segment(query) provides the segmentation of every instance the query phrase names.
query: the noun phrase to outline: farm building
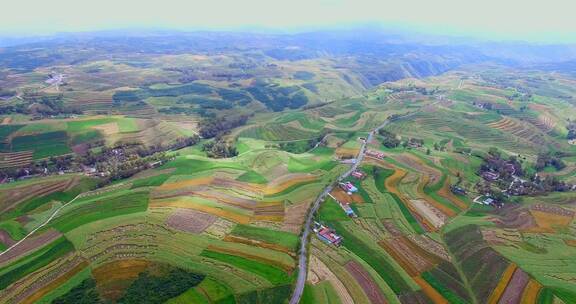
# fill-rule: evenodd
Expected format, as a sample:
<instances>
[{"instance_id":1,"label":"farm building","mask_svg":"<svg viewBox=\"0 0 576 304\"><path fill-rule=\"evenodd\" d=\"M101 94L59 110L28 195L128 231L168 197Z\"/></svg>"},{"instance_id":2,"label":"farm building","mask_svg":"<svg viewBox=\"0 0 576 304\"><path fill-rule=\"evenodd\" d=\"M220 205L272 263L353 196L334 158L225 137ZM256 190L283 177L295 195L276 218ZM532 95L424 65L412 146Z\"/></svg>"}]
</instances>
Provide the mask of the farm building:
<instances>
[{"instance_id":1,"label":"farm building","mask_svg":"<svg viewBox=\"0 0 576 304\"><path fill-rule=\"evenodd\" d=\"M358 179L362 179L366 178L366 174L360 171L354 171L351 175L354 177Z\"/></svg>"},{"instance_id":2,"label":"farm building","mask_svg":"<svg viewBox=\"0 0 576 304\"><path fill-rule=\"evenodd\" d=\"M377 151L372 150L368 150L367 152L366 150L366 155L370 157L373 157L379 159L383 159L385 157L384 153Z\"/></svg>"},{"instance_id":3,"label":"farm building","mask_svg":"<svg viewBox=\"0 0 576 304\"><path fill-rule=\"evenodd\" d=\"M498 173L486 171L487 172L482 172L481 177L488 181L495 181L501 176Z\"/></svg>"},{"instance_id":4,"label":"farm building","mask_svg":"<svg viewBox=\"0 0 576 304\"><path fill-rule=\"evenodd\" d=\"M350 194L354 193L358 191L358 188L354 186L351 182L347 182L345 183L339 183L340 188L347 192L349 194Z\"/></svg>"},{"instance_id":5,"label":"farm building","mask_svg":"<svg viewBox=\"0 0 576 304\"><path fill-rule=\"evenodd\" d=\"M349 204L344 203L340 203L340 205L345 212L347 216L352 217L357 217L357 216L354 211L350 206Z\"/></svg>"},{"instance_id":6,"label":"farm building","mask_svg":"<svg viewBox=\"0 0 576 304\"><path fill-rule=\"evenodd\" d=\"M319 239L323 241L328 244L339 246L343 240L341 236L335 233L335 231L321 224L316 222L315 225L314 231L318 235Z\"/></svg>"},{"instance_id":7,"label":"farm building","mask_svg":"<svg viewBox=\"0 0 576 304\"><path fill-rule=\"evenodd\" d=\"M357 216L354 211L350 206L349 203L343 202L342 202L337 199L331 194L329 193L328 195L332 198L333 198L335 202L339 204L342 209L343 209L347 216L356 218Z\"/></svg>"},{"instance_id":8,"label":"farm building","mask_svg":"<svg viewBox=\"0 0 576 304\"><path fill-rule=\"evenodd\" d=\"M467 194L466 190L459 186L455 185L454 185L450 187L452 193L461 195L465 195Z\"/></svg>"}]
</instances>

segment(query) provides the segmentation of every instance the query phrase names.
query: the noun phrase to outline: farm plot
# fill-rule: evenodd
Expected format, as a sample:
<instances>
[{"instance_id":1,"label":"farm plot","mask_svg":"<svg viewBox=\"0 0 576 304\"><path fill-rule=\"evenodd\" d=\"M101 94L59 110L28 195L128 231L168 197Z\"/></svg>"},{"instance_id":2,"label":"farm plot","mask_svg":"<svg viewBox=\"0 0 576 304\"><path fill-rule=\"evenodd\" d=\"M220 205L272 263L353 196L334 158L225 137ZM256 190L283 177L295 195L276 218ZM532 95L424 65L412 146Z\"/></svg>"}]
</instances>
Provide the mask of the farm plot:
<instances>
[{"instance_id":1,"label":"farm plot","mask_svg":"<svg viewBox=\"0 0 576 304\"><path fill-rule=\"evenodd\" d=\"M430 269L441 261L440 259L418 247L418 245L412 242L407 237L399 237L392 239L382 241L378 243L403 267L406 272L412 276L416 276Z\"/></svg>"},{"instance_id":2,"label":"farm plot","mask_svg":"<svg viewBox=\"0 0 576 304\"><path fill-rule=\"evenodd\" d=\"M187 209L176 209L168 218L165 223L170 227L179 230L192 233L201 233L212 224L216 221L217 217L212 215Z\"/></svg>"},{"instance_id":3,"label":"farm plot","mask_svg":"<svg viewBox=\"0 0 576 304\"><path fill-rule=\"evenodd\" d=\"M34 303L48 293L63 284L72 277L87 267L88 263L77 255L69 254L56 259L44 267L22 279L9 287L3 291L2 297L10 300L7 302L20 303Z\"/></svg>"},{"instance_id":4,"label":"farm plot","mask_svg":"<svg viewBox=\"0 0 576 304\"><path fill-rule=\"evenodd\" d=\"M352 304L355 302L346 287L343 283L320 259L311 254L310 261L308 280L315 285L323 281L327 281L333 286L336 293L338 297L342 304Z\"/></svg>"},{"instance_id":5,"label":"farm plot","mask_svg":"<svg viewBox=\"0 0 576 304\"><path fill-rule=\"evenodd\" d=\"M468 279L477 300L483 303L487 301L493 291L496 287L505 269L511 264L497 252L486 244L479 227L475 225L467 225L452 230L445 235L446 242L450 250L460 264L464 274ZM485 263L478 263L479 259Z\"/></svg>"},{"instance_id":6,"label":"farm plot","mask_svg":"<svg viewBox=\"0 0 576 304\"><path fill-rule=\"evenodd\" d=\"M374 281L368 272L361 265L354 261L349 261L345 266L345 267L360 285L372 303L387 303L387 302L380 288Z\"/></svg>"},{"instance_id":7,"label":"farm plot","mask_svg":"<svg viewBox=\"0 0 576 304\"><path fill-rule=\"evenodd\" d=\"M24 182L19 184L9 185L0 192L0 212L4 212L15 207L20 203L29 199L41 197L54 193L67 190L71 188L78 183L79 179L73 178L69 176L59 177L35 180L30 182Z\"/></svg>"},{"instance_id":8,"label":"farm plot","mask_svg":"<svg viewBox=\"0 0 576 304\"><path fill-rule=\"evenodd\" d=\"M287 273L280 269L268 264L256 260L228 254L221 253L209 250L204 250L201 255L201 256L228 264L240 269L250 272L265 279L272 284L276 285L288 282L290 279Z\"/></svg>"},{"instance_id":9,"label":"farm plot","mask_svg":"<svg viewBox=\"0 0 576 304\"><path fill-rule=\"evenodd\" d=\"M12 139L11 147L12 152L30 151L34 151L33 156L34 159L38 159L70 153L72 152L68 145L68 137L66 131L57 131L53 132L49 132L33 135L19 136Z\"/></svg>"},{"instance_id":10,"label":"farm plot","mask_svg":"<svg viewBox=\"0 0 576 304\"><path fill-rule=\"evenodd\" d=\"M569 210L560 207L541 204L536 204L531 207L529 211L537 226L528 227L523 231L530 232L553 232L558 229L569 226L573 219L576 212Z\"/></svg>"},{"instance_id":11,"label":"farm plot","mask_svg":"<svg viewBox=\"0 0 576 304\"><path fill-rule=\"evenodd\" d=\"M241 137L253 138L268 141L285 141L304 140L311 139L317 136L316 132L299 129L292 126L280 124L269 124L262 126L255 126L244 130L237 135Z\"/></svg>"},{"instance_id":12,"label":"farm plot","mask_svg":"<svg viewBox=\"0 0 576 304\"><path fill-rule=\"evenodd\" d=\"M433 231L435 229L432 224L422 217L410 203L401 193L398 189L397 184L406 176L406 171L400 169L392 170L387 170L381 169L376 171L375 179L376 186L379 191L384 194L387 193L393 197L395 202L400 209L403 215L414 230L419 233L424 232L423 227L429 231Z\"/></svg>"},{"instance_id":13,"label":"farm plot","mask_svg":"<svg viewBox=\"0 0 576 304\"><path fill-rule=\"evenodd\" d=\"M0 270L0 290L4 289L24 277L44 267L56 259L64 256L74 250L73 245L66 238L61 237L51 244L40 250L24 258L11 266L5 267Z\"/></svg>"},{"instance_id":14,"label":"farm plot","mask_svg":"<svg viewBox=\"0 0 576 304\"><path fill-rule=\"evenodd\" d=\"M0 168L21 167L30 164L33 158L33 151L23 151L19 152L5 153L0 153Z\"/></svg>"},{"instance_id":15,"label":"farm plot","mask_svg":"<svg viewBox=\"0 0 576 304\"><path fill-rule=\"evenodd\" d=\"M149 192L140 190L129 191L123 190L106 194L99 197L84 199L80 199L73 204L65 208L50 224L51 227L54 227L60 231L67 232L75 228L91 222L101 220L105 218L146 211L148 204L148 200Z\"/></svg>"},{"instance_id":16,"label":"farm plot","mask_svg":"<svg viewBox=\"0 0 576 304\"><path fill-rule=\"evenodd\" d=\"M512 134L520 138L525 139L537 145L546 145L546 140L545 135L526 125L509 117L506 117L501 120L497 122L488 124L487 126Z\"/></svg>"}]
</instances>

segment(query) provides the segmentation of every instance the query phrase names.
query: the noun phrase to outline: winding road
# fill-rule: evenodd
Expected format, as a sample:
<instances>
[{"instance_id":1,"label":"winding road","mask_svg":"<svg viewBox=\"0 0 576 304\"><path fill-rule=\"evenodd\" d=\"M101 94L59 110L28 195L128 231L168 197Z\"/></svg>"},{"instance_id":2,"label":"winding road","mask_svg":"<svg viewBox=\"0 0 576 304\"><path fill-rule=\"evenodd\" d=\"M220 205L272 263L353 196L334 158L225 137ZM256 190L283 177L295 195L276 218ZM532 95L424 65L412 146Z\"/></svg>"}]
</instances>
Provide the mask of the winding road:
<instances>
[{"instance_id":1,"label":"winding road","mask_svg":"<svg viewBox=\"0 0 576 304\"><path fill-rule=\"evenodd\" d=\"M307 277L308 263L308 245L311 226L314 215L327 195L333 190L336 184L346 178L357 169L359 165L364 159L366 150L366 145L373 139L373 135L392 121L389 117L384 123L371 131L366 139L362 144L359 152L356 158L356 161L347 171L340 175L337 181L327 186L314 202L311 209L309 211L306 218L305 227L301 237L301 243L298 268L299 266L299 271L295 289L289 302L291 304L295 304L299 303L303 293Z\"/></svg>"}]
</instances>

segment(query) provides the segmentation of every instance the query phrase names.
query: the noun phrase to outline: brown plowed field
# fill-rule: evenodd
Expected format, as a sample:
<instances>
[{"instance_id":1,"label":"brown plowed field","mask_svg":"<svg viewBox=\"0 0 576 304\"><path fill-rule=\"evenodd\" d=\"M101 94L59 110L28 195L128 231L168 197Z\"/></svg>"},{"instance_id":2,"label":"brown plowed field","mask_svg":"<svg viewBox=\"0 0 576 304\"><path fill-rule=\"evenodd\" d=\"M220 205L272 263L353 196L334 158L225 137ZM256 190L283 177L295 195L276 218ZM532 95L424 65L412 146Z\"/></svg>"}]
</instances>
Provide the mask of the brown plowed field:
<instances>
[{"instance_id":1,"label":"brown plowed field","mask_svg":"<svg viewBox=\"0 0 576 304\"><path fill-rule=\"evenodd\" d=\"M519 303L522 297L523 292L525 288L530 280L530 278L527 273L526 273L519 268L517 268L504 292L500 298L498 303L502 304L515 303Z\"/></svg>"},{"instance_id":2,"label":"brown plowed field","mask_svg":"<svg viewBox=\"0 0 576 304\"><path fill-rule=\"evenodd\" d=\"M286 209L286 214L282 226L282 230L295 233L299 233L304 222L306 217L307 212L313 200L314 199L310 199L303 202L296 204L289 205Z\"/></svg>"},{"instance_id":3,"label":"brown plowed field","mask_svg":"<svg viewBox=\"0 0 576 304\"><path fill-rule=\"evenodd\" d=\"M344 266L347 270L354 278L359 284L362 288L365 293L372 303L377 304L383 304L387 302L380 288L374 281L370 275L360 264L355 261L350 261Z\"/></svg>"},{"instance_id":4,"label":"brown plowed field","mask_svg":"<svg viewBox=\"0 0 576 304\"><path fill-rule=\"evenodd\" d=\"M197 234L202 232L209 226L214 223L217 217L213 215L197 211L188 209L183 209L179 208L174 211L168 218L165 223L170 227L183 231Z\"/></svg>"},{"instance_id":5,"label":"brown plowed field","mask_svg":"<svg viewBox=\"0 0 576 304\"><path fill-rule=\"evenodd\" d=\"M285 211L284 204L279 202L273 203L259 203L254 209L254 220L259 221L269 221L280 222L284 220L285 215Z\"/></svg>"},{"instance_id":6,"label":"brown plowed field","mask_svg":"<svg viewBox=\"0 0 576 304\"><path fill-rule=\"evenodd\" d=\"M343 159L349 159L354 158L358 155L359 149L360 148L348 148L340 147L335 150L335 154L338 158Z\"/></svg>"},{"instance_id":7,"label":"brown plowed field","mask_svg":"<svg viewBox=\"0 0 576 304\"><path fill-rule=\"evenodd\" d=\"M351 204L349 203L364 203L362 196L357 193L353 193L352 195L348 195L345 191L338 187L336 187L330 194L340 202L345 203Z\"/></svg>"},{"instance_id":8,"label":"brown plowed field","mask_svg":"<svg viewBox=\"0 0 576 304\"><path fill-rule=\"evenodd\" d=\"M439 263L440 259L428 253L417 245L405 237L398 237L391 240L387 240L379 242L379 245L383 247L411 276L416 276L430 269L435 265Z\"/></svg>"}]
</instances>

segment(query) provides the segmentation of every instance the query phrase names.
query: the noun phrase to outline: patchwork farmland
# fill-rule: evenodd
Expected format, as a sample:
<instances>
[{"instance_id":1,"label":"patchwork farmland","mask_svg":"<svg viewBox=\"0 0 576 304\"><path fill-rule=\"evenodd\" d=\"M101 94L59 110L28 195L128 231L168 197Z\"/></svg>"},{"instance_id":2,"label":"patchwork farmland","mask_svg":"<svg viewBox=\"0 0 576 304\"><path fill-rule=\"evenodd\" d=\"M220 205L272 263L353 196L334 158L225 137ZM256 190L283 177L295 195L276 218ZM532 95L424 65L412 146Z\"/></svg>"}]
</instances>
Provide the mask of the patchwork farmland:
<instances>
[{"instance_id":1,"label":"patchwork farmland","mask_svg":"<svg viewBox=\"0 0 576 304\"><path fill-rule=\"evenodd\" d=\"M576 147L567 140L574 110L568 101L535 88L531 100L512 89L513 85L545 74L527 74L503 87L494 83L493 69L487 66L480 77L464 69L435 77L387 82L350 99L330 90L337 85L341 91L355 93L362 79L324 81L320 77L338 77L336 69L320 69L314 59L307 63L271 60L268 70L259 65L251 72L283 79L270 82L244 78L229 86L222 70L212 70L202 66L234 67L237 59L224 55L172 55L130 65L107 60L77 68L65 66L74 90L63 92L63 102L83 113L35 120L12 115L0 127L0 169L9 173L34 165L43 169L33 175L23 172L15 178L3 178L0 187L0 303L71 303L84 295L92 295L103 303L126 303L130 297L157 295L160 303L287 303L296 289L300 270L307 274L300 303L575 303L576 261L575 214L573 185ZM305 265L298 265L307 217L312 223ZM183 83L164 81L193 71L208 79ZM139 168L123 175L107 167L129 164ZM316 213L309 211L328 185L332 185ZM81 162L100 157L99 165L88 166ZM183 63L191 65L184 73L173 67ZM97 93L91 83L107 74L107 81L98 81ZM557 87L560 80L549 80L549 89ZM357 170L341 178L353 164ZM219 131L211 136L206 124ZM360 152L367 156L360 162L356 159ZM274 105L273 100L283 100L285 105ZM304 95L310 104L303 107ZM389 120L381 130L373 130Z\"/></svg>"}]
</instances>

